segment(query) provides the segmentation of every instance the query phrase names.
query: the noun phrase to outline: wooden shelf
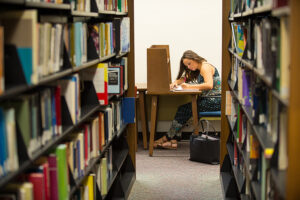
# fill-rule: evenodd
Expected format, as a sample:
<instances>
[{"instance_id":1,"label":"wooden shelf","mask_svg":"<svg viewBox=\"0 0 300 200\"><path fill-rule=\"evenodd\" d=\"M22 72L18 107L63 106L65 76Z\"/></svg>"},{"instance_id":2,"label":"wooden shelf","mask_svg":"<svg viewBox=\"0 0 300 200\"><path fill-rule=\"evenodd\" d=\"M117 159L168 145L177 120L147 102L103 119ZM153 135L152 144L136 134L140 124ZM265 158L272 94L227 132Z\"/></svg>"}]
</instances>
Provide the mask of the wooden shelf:
<instances>
[{"instance_id":1,"label":"wooden shelf","mask_svg":"<svg viewBox=\"0 0 300 200\"><path fill-rule=\"evenodd\" d=\"M98 17L99 14L94 12L89 12L72 10L71 13L73 16L86 17Z\"/></svg>"},{"instance_id":2,"label":"wooden shelf","mask_svg":"<svg viewBox=\"0 0 300 200\"><path fill-rule=\"evenodd\" d=\"M38 2L25 2L25 6L29 7L38 8L53 9L70 10L71 8L70 4L58 4L54 3Z\"/></svg>"},{"instance_id":3,"label":"wooden shelf","mask_svg":"<svg viewBox=\"0 0 300 200\"><path fill-rule=\"evenodd\" d=\"M42 156L48 153L48 152L51 148L59 143L65 139L69 134L73 132L80 127L81 124L83 123L96 112L98 111L100 106L95 106L94 108L89 111L86 115L82 116L78 123L77 124L73 126L67 127L64 129L62 134L54 138L50 141L48 142L34 153L29 160L23 163L16 172L11 173L3 177L1 177L0 184L0 188L1 188L6 184L11 181L19 175L25 172L29 167L33 165L34 161L35 161Z\"/></svg>"},{"instance_id":4,"label":"wooden shelf","mask_svg":"<svg viewBox=\"0 0 300 200\"><path fill-rule=\"evenodd\" d=\"M36 161L42 157L47 155L60 144L69 141L74 134L81 130L83 125L89 123L96 118L98 118L99 113L104 106L99 104L94 86L89 83L82 81L86 87L79 92L92 98L85 99L82 95L80 101L81 113L79 118L74 125L67 107L65 98L61 98L62 132L58 135L52 137L39 148L32 153L27 153L26 145L22 144L24 141L18 142L23 137L17 128L18 145L21 146L18 150L18 154L23 155L22 150L24 148L24 157L19 156L19 168L15 171L1 176L0 183L0 191L5 193L5 186L11 182L17 181L18 176L29 172L32 168L37 168ZM112 178L108 189L108 193L117 180L127 185L124 188L124 199L127 199L131 189L135 180L135 148L132 142L135 131L135 123L132 124L123 124L118 131L115 131L111 140L105 146L99 155L94 158L90 159L88 166L85 167L83 175L75 180L72 179L70 184L69 199L72 199L75 194L90 173L95 173L95 166L99 164L101 158L105 156L108 149L112 148L112 153L114 154L112 162L116 164L114 174L114 178ZM90 60L78 66L71 66L68 56L63 52L64 56L59 58L64 60L61 71L39 78L37 83L30 85L12 82L13 86L6 85L6 89L0 96L0 102L8 101L24 94L32 92L39 93L43 89L48 86L57 84L60 79L70 75L77 74L101 62L105 62L113 58L118 58L124 56L128 56L128 88L127 92L120 96L118 100L125 97L134 97L134 72L134 54L134 40L132 39L130 45L131 51L117 56L113 54L102 58L98 58L92 52L90 57L96 57L97 59ZM79 21L85 21L89 23L90 18L100 18L99 13L91 12L71 11L71 4L60 4L40 2L28 2L24 0L0 0L2 10L16 9L20 10L35 9L34 14L39 13L38 18L32 21L38 20L39 23L58 23L62 24ZM128 8L129 12L114 12L112 17L120 17L127 16L130 18L130 33L134 33L134 21L133 16L134 0L128 0ZM124 169L128 164L129 161L132 166L130 170ZM114 145L114 143L122 143L121 147ZM116 96L109 96L109 101ZM17 68L21 70L21 67L18 63ZM19 75L22 79L24 74ZM127 161L129 157L133 160ZM89 49L89 44L85 46ZM52 108L52 112L57 111ZM40 116L37 120L42 120ZM38 132L39 136L43 132ZM30 154L28 159L26 154ZM97 198L99 192L97 189ZM132 34L129 38L133 38ZM51 103L54 103L52 98Z\"/></svg>"}]
</instances>

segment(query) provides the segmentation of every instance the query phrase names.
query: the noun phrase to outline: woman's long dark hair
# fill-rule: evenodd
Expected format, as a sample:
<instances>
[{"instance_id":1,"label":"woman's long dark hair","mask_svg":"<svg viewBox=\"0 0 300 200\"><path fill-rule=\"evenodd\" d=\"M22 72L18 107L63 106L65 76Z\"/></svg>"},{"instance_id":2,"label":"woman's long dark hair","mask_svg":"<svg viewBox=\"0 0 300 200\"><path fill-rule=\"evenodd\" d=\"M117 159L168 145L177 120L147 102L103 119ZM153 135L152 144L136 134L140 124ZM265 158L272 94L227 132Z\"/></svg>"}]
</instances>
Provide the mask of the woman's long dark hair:
<instances>
[{"instance_id":1,"label":"woman's long dark hair","mask_svg":"<svg viewBox=\"0 0 300 200\"><path fill-rule=\"evenodd\" d=\"M188 82L193 80L197 78L200 72L198 69L196 71L192 71L190 70L184 65L183 60L186 59L190 59L195 61L199 63L203 63L202 62L207 60L203 58L194 52L190 50L188 50L184 52L182 58L181 56L180 64L180 68L177 77L177 79L179 79L181 78L183 73L186 72L185 74L185 78L186 78L185 82Z\"/></svg>"}]
</instances>

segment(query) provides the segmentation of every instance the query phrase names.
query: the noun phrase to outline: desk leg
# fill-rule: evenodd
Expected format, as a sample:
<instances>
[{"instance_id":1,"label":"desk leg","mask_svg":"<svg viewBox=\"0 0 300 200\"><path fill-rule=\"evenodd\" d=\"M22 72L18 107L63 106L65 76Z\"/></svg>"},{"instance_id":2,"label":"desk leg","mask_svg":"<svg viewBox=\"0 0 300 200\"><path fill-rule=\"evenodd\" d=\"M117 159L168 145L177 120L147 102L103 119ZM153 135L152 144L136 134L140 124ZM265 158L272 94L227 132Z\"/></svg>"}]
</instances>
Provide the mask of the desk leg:
<instances>
[{"instance_id":1,"label":"desk leg","mask_svg":"<svg viewBox=\"0 0 300 200\"><path fill-rule=\"evenodd\" d=\"M139 94L140 113L141 117L142 132L143 136L143 143L144 149L147 149L147 132L148 134L147 122L145 110L145 93L144 91L140 91Z\"/></svg>"},{"instance_id":2,"label":"desk leg","mask_svg":"<svg viewBox=\"0 0 300 200\"><path fill-rule=\"evenodd\" d=\"M151 110L151 126L150 131L149 148L149 156L152 156L153 155L153 151L154 139L156 128L156 124L157 108L158 97L157 95L153 95L152 97Z\"/></svg>"},{"instance_id":3,"label":"desk leg","mask_svg":"<svg viewBox=\"0 0 300 200\"><path fill-rule=\"evenodd\" d=\"M197 105L197 95L192 95L192 108L193 120L194 130L194 134L197 135L199 134L198 125L198 120Z\"/></svg>"}]
</instances>

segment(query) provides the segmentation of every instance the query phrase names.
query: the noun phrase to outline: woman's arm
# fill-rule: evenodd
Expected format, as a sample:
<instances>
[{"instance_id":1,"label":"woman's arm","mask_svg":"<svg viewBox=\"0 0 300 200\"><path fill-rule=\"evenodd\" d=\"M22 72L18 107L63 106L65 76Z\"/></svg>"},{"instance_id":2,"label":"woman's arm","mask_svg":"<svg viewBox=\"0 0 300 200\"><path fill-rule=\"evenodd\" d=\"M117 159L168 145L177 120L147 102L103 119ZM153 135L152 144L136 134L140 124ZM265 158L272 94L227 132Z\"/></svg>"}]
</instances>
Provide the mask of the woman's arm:
<instances>
[{"instance_id":1,"label":"woman's arm","mask_svg":"<svg viewBox=\"0 0 300 200\"><path fill-rule=\"evenodd\" d=\"M213 74L214 68L209 65L203 65L200 72L204 79L204 83L198 84L191 84L183 83L181 84L182 88L191 89L207 90L211 90L213 87Z\"/></svg>"},{"instance_id":2,"label":"woman's arm","mask_svg":"<svg viewBox=\"0 0 300 200\"><path fill-rule=\"evenodd\" d=\"M179 85L180 85L185 82L184 79L185 78L181 78L174 81L174 82L170 84L170 89L174 89L173 88L178 86Z\"/></svg>"}]
</instances>

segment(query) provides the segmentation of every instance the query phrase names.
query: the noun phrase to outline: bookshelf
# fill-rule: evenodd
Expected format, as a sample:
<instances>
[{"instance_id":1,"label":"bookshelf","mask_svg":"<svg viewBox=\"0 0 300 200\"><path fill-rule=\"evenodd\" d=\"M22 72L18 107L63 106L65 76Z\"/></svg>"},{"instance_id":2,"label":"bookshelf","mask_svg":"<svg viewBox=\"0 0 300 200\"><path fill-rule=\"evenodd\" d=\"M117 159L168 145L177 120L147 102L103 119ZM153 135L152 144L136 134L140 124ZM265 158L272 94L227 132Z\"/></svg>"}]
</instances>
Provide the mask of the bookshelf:
<instances>
[{"instance_id":1,"label":"bookshelf","mask_svg":"<svg viewBox=\"0 0 300 200\"><path fill-rule=\"evenodd\" d=\"M297 11L300 7L299 1L295 0L284 1L278 0L256 0L252 1L236 0L222 2L223 15L222 40L222 115L221 130L220 177L224 199L298 199L300 192L297 186L300 180L299 172L300 164L297 154L299 150L297 143L299 139L299 128L298 121L300 113L297 103L300 99L296 84L299 71L299 57L297 53L299 49L299 27L300 15Z\"/></svg>"},{"instance_id":2,"label":"bookshelf","mask_svg":"<svg viewBox=\"0 0 300 200\"><path fill-rule=\"evenodd\" d=\"M136 177L135 169L136 127L133 113L135 93L134 62L134 0L124 0L110 1L109 5L100 0L71 1L65 0L57 0L50 3L26 0L16 0L12 1L0 0L0 101L1 128L0 167L0 198L31 199L49 198L72 199L127 199ZM115 65L123 73L123 77L118 79L118 83L121 93L117 95L112 94L108 89L110 78L107 68ZM23 26L23 34L18 26ZM114 24L117 17L119 24Z\"/></svg>"}]
</instances>

